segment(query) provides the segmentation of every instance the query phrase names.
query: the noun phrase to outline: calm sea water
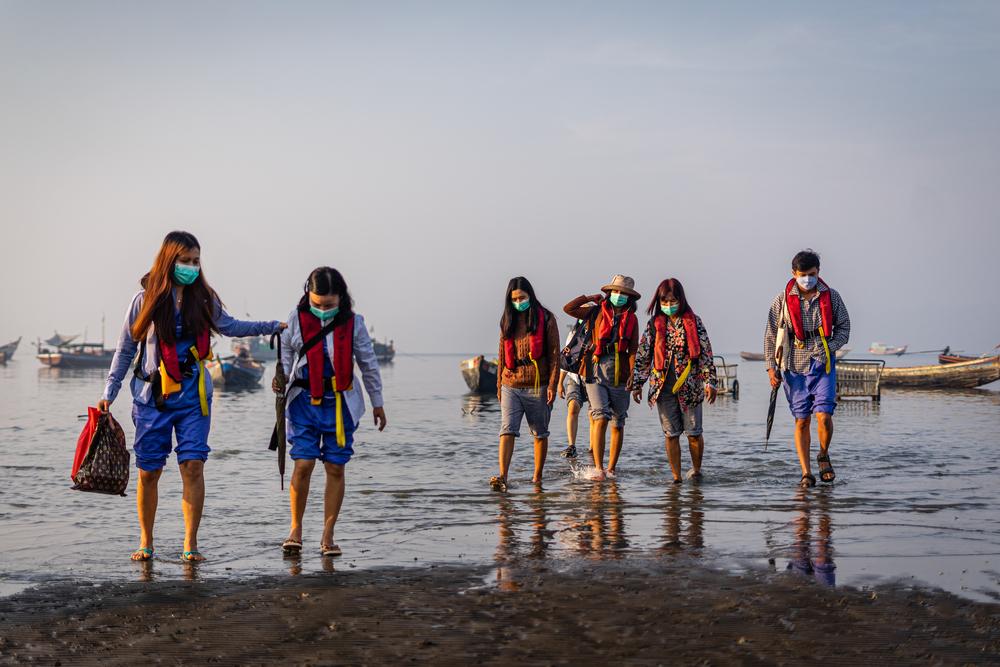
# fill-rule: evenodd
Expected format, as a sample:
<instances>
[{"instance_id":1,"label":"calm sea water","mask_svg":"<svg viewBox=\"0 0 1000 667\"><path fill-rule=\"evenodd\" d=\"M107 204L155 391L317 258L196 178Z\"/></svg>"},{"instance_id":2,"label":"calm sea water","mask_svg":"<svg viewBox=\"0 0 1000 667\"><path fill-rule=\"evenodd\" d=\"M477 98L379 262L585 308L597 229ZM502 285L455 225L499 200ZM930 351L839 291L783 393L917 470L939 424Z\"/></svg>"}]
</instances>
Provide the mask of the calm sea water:
<instances>
[{"instance_id":1,"label":"calm sea water","mask_svg":"<svg viewBox=\"0 0 1000 667\"><path fill-rule=\"evenodd\" d=\"M316 554L322 518L322 478L318 473L306 518L306 550L301 560L283 560L278 545L287 532L287 492L280 491L274 454L266 449L273 421L273 396L268 390L216 394L200 548L210 560L197 568L181 563L182 533L179 474L172 458L162 478L156 529L157 559L149 566L129 562L128 553L138 544L133 479L126 499L71 491L68 477L82 416L101 394L104 371L66 373L40 367L26 348L0 374L0 594L55 580L117 580L192 577L219 578L436 562L495 563L501 577L505 563L517 558L575 559L685 556L728 570L775 568L835 585L873 585L890 579L943 588L970 598L1000 600L1000 484L1000 394L996 385L974 391L885 391L880 406L854 401L838 408L832 456L839 475L835 486L799 492L790 418L782 396L768 453L762 445L768 390L762 363L740 363L741 400L724 397L706 410L705 481L671 486L658 421L646 405L632 407L617 481L600 483L587 479L584 454L575 465L557 456L565 444L565 406L557 401L544 489L531 485L531 441L522 436L515 451L510 494L491 494L487 481L496 471L499 412L495 399L467 395L459 370L460 356L400 356L383 370L389 428L379 435L367 417L357 435L356 456L347 469L348 492L336 535L346 555L332 564ZM130 401L126 390L112 409L131 441ZM910 356L905 363L933 363L933 357Z\"/></svg>"}]
</instances>

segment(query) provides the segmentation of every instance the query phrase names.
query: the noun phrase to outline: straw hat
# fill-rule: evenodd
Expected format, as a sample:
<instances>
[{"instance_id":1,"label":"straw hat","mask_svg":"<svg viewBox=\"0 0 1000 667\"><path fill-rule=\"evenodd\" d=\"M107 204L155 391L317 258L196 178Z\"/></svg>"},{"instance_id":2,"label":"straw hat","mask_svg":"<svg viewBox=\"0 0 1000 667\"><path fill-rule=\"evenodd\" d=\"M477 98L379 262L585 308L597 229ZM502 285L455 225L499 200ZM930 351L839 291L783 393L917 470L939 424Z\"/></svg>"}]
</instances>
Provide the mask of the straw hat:
<instances>
[{"instance_id":1,"label":"straw hat","mask_svg":"<svg viewBox=\"0 0 1000 667\"><path fill-rule=\"evenodd\" d=\"M600 289L605 292L617 291L635 297L637 300L641 296L634 288L634 279L617 273L612 279L610 283Z\"/></svg>"}]
</instances>

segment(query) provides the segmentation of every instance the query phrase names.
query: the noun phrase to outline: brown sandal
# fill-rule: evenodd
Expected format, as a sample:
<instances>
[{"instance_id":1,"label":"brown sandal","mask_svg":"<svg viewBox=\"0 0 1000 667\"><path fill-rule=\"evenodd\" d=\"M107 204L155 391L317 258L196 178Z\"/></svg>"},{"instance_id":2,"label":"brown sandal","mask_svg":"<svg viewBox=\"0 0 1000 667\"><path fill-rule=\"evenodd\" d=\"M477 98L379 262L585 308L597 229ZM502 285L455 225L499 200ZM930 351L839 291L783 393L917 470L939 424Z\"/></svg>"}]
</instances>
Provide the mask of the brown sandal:
<instances>
[{"instance_id":1,"label":"brown sandal","mask_svg":"<svg viewBox=\"0 0 1000 667\"><path fill-rule=\"evenodd\" d=\"M321 544L320 547L321 555L324 557L332 557L341 556L343 552L339 546L335 543L330 545Z\"/></svg>"}]
</instances>

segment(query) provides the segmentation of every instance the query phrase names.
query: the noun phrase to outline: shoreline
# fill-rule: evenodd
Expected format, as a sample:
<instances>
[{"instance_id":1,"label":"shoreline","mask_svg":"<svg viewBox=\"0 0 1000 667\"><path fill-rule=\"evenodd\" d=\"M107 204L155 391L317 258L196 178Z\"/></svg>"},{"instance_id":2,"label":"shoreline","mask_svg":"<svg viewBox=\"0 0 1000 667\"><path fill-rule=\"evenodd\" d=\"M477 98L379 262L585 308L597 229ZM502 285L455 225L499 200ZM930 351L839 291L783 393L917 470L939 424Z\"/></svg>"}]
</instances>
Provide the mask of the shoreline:
<instances>
[{"instance_id":1,"label":"shoreline","mask_svg":"<svg viewBox=\"0 0 1000 667\"><path fill-rule=\"evenodd\" d=\"M967 600L943 591L897 585L871 590L827 588L789 573L728 573L712 570L683 557L666 560L641 559L561 562L522 558L487 566L392 567L234 580L165 581L93 584L64 582L39 586L0 600L0 664L94 662L115 666L151 660L251 664L281 661L292 664L435 662L452 664L522 662L550 664L615 659L641 663L780 662L806 660L830 664L860 662L958 664L1000 662L1000 605Z\"/></svg>"}]
</instances>

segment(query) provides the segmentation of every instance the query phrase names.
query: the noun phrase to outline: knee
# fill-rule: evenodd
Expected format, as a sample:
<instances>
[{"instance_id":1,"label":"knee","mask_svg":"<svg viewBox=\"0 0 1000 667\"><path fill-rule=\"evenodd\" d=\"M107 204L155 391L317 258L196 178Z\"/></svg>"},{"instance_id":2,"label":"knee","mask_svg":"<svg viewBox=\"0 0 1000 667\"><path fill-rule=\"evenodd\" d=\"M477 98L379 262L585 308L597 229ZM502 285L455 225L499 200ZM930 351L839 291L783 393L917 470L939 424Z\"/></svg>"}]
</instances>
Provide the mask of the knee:
<instances>
[{"instance_id":1,"label":"knee","mask_svg":"<svg viewBox=\"0 0 1000 667\"><path fill-rule=\"evenodd\" d=\"M180 473L184 481L194 481L202 478L203 476L204 462L199 460L189 460L179 464Z\"/></svg>"},{"instance_id":2,"label":"knee","mask_svg":"<svg viewBox=\"0 0 1000 667\"><path fill-rule=\"evenodd\" d=\"M331 478L335 480L342 480L345 475L345 467L341 464L325 463L326 474Z\"/></svg>"},{"instance_id":3,"label":"knee","mask_svg":"<svg viewBox=\"0 0 1000 667\"><path fill-rule=\"evenodd\" d=\"M829 428L833 424L832 415L829 413L818 412L816 415L818 425L825 428Z\"/></svg>"},{"instance_id":4,"label":"knee","mask_svg":"<svg viewBox=\"0 0 1000 667\"><path fill-rule=\"evenodd\" d=\"M299 479L310 476L315 466L315 460L307 459L297 459L295 463L292 475L293 479Z\"/></svg>"},{"instance_id":5,"label":"knee","mask_svg":"<svg viewBox=\"0 0 1000 667\"><path fill-rule=\"evenodd\" d=\"M808 417L805 418L797 418L795 424L797 430L802 431L808 431L812 420Z\"/></svg>"},{"instance_id":6,"label":"knee","mask_svg":"<svg viewBox=\"0 0 1000 667\"><path fill-rule=\"evenodd\" d=\"M145 485L156 484L158 481L162 473L162 469L158 470L150 471L139 469L139 478L141 483Z\"/></svg>"}]
</instances>

